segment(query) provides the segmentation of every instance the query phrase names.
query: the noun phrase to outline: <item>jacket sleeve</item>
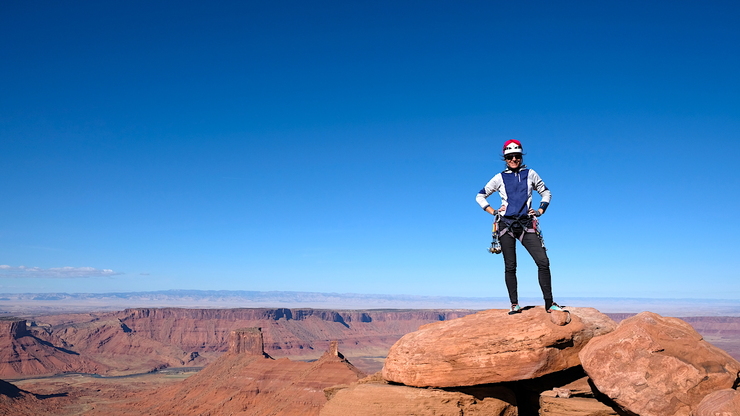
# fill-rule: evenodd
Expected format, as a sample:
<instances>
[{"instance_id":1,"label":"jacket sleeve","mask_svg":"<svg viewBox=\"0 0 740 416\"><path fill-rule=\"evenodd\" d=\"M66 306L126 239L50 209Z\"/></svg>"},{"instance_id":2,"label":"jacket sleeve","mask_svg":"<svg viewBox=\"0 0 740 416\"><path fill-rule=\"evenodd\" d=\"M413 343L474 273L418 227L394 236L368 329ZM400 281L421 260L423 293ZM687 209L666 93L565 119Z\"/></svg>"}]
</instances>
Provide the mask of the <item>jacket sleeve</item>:
<instances>
[{"instance_id":1,"label":"jacket sleeve","mask_svg":"<svg viewBox=\"0 0 740 416\"><path fill-rule=\"evenodd\" d=\"M476 196L476 201L480 206L484 210L491 205L487 202L487 198L495 192L500 190L503 183L501 174L497 174L486 184L484 188L480 190Z\"/></svg>"},{"instance_id":2,"label":"jacket sleeve","mask_svg":"<svg viewBox=\"0 0 740 416\"><path fill-rule=\"evenodd\" d=\"M530 169L529 177L532 182L532 188L536 190L541 196L541 202L549 205L551 198L551 192L547 187L544 182L540 177L535 171Z\"/></svg>"}]
</instances>

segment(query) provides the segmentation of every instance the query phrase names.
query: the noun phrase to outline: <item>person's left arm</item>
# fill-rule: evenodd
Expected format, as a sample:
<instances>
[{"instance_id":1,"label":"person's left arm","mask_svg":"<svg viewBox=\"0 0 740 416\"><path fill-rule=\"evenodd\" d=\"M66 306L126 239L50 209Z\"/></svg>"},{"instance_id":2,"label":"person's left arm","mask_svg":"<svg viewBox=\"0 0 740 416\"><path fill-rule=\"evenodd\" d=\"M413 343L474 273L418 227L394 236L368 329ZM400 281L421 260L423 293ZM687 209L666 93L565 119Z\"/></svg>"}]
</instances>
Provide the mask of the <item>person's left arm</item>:
<instances>
[{"instance_id":1,"label":"person's left arm","mask_svg":"<svg viewBox=\"0 0 740 416\"><path fill-rule=\"evenodd\" d=\"M551 200L551 193L539 175L535 171L530 169L529 175L528 175L531 182L532 188L536 190L540 194L541 198L541 202L539 208L535 211L534 209L530 209L530 214L538 216L544 214L548 207Z\"/></svg>"}]
</instances>

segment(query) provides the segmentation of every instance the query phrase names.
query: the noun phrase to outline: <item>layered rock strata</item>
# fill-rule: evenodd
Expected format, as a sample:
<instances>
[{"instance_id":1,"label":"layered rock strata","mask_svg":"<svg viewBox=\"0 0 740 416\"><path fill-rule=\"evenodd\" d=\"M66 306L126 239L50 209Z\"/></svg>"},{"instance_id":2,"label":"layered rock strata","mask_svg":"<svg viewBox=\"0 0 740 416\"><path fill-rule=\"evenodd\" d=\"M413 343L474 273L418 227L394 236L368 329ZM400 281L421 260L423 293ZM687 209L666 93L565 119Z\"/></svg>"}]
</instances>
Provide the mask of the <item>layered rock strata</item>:
<instances>
[{"instance_id":1,"label":"layered rock strata","mask_svg":"<svg viewBox=\"0 0 740 416\"><path fill-rule=\"evenodd\" d=\"M168 367L201 367L214 360L229 348L229 337L232 330L248 327L262 327L265 352L274 357L291 357L304 360L317 359L328 346L330 340L337 340L342 351L357 366L369 373L379 372L390 347L405 334L417 330L422 324L451 320L474 312L467 310L379 310L361 311L276 308L222 309L142 308L118 312L58 315L37 317L30 327L31 335L50 345L76 353L98 363L106 375L118 375L142 372ZM687 318L700 332L708 334L711 342L740 358L735 338L740 324L740 318ZM563 317L556 314L549 314L552 320ZM621 320L629 315L612 315ZM11 347L3 344L0 349Z\"/></svg>"},{"instance_id":2,"label":"layered rock strata","mask_svg":"<svg viewBox=\"0 0 740 416\"><path fill-rule=\"evenodd\" d=\"M135 372L145 372L168 367L195 366L201 366L205 364L205 360L199 356L198 351L187 351L175 345L154 340L133 330L119 319L105 315L91 321L74 324L63 324L51 330L38 331L37 336L51 344L60 346L67 350L76 352L105 365L108 369L105 374L112 375L117 375Z\"/></svg>"},{"instance_id":3,"label":"layered rock strata","mask_svg":"<svg viewBox=\"0 0 740 416\"><path fill-rule=\"evenodd\" d=\"M250 355L263 356L267 356L264 351L263 338L261 328L243 328L232 331L229 346L229 352L238 354L243 353Z\"/></svg>"},{"instance_id":4,"label":"layered rock strata","mask_svg":"<svg viewBox=\"0 0 740 416\"><path fill-rule=\"evenodd\" d=\"M699 404L693 416L740 416L740 391L733 389L724 389L709 394Z\"/></svg>"},{"instance_id":5,"label":"layered rock strata","mask_svg":"<svg viewBox=\"0 0 740 416\"><path fill-rule=\"evenodd\" d=\"M8 379L40 375L49 375L70 372L101 372L106 370L106 366L81 356L76 352L54 346L34 336L27 328L27 320L17 319L5 319L0 321L0 373L0 377Z\"/></svg>"},{"instance_id":6,"label":"layered rock strata","mask_svg":"<svg viewBox=\"0 0 740 416\"><path fill-rule=\"evenodd\" d=\"M412 310L370 311L342 311L311 309L289 309L285 308L215 309L144 308L127 310L113 314L135 333L163 343L175 345L187 351L210 352L222 352L227 350L230 330L247 327L262 327L266 352L274 356L302 355L313 348L319 356L327 347L330 340L338 340L346 349L357 343L376 343L388 347L404 334L415 330L422 324L453 319L473 313L467 310Z\"/></svg>"},{"instance_id":7,"label":"layered rock strata","mask_svg":"<svg viewBox=\"0 0 740 416\"><path fill-rule=\"evenodd\" d=\"M285 358L275 360L263 353L262 334L259 328L232 330L229 343L231 349L201 371L176 385L128 402L120 402L114 405L90 410L86 415L132 414L149 414L162 416L191 415L308 416L318 415L320 408L327 402L323 389L333 385L351 383L363 378L364 374L343 358L337 350L325 352L317 361L310 363L290 360Z\"/></svg>"},{"instance_id":8,"label":"layered rock strata","mask_svg":"<svg viewBox=\"0 0 740 416\"><path fill-rule=\"evenodd\" d=\"M395 310L343 311L312 309L263 308L221 309L142 308L110 313L84 314L44 317L38 318L33 330L35 335L50 343L79 353L113 368L111 374L146 372L156 368L187 366L203 366L228 350L231 331L241 328L261 327L265 352L274 357L293 357L305 360L318 358L329 346L330 340L337 340L343 352L357 365L369 372L381 370L383 358L392 344L405 334L427 323L457 318L473 312L466 310Z\"/></svg>"}]
</instances>

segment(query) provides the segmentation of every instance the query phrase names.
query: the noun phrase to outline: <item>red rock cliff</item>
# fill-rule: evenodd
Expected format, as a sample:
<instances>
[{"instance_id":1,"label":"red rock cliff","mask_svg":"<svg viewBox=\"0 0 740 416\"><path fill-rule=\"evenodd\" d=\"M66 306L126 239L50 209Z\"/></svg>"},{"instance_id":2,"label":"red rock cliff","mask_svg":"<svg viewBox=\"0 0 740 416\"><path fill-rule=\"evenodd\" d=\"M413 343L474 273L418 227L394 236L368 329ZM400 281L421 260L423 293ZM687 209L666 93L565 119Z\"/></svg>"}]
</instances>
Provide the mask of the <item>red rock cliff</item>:
<instances>
[{"instance_id":1,"label":"red rock cliff","mask_svg":"<svg viewBox=\"0 0 740 416\"><path fill-rule=\"evenodd\" d=\"M351 356L356 353L371 355L381 355L400 337L426 323L448 320L470 314L469 310L400 310L340 311L313 309L260 308L248 309L214 309L144 308L126 310L114 314L118 319L135 333L162 343L176 346L186 351L207 352L224 352L228 350L230 333L236 329L247 327L261 327L264 340L265 352L275 357L303 355L315 351L316 359L328 346L330 340L338 340L342 349Z\"/></svg>"},{"instance_id":2,"label":"red rock cliff","mask_svg":"<svg viewBox=\"0 0 740 416\"><path fill-rule=\"evenodd\" d=\"M231 337L229 345L229 353L244 354L259 356L265 356L261 328L243 328L231 331Z\"/></svg>"},{"instance_id":3,"label":"red rock cliff","mask_svg":"<svg viewBox=\"0 0 740 416\"><path fill-rule=\"evenodd\" d=\"M0 320L0 337L9 337L15 339L17 339L30 334L27 328L27 324L26 320L18 319L14 319L12 320Z\"/></svg>"},{"instance_id":4,"label":"red rock cliff","mask_svg":"<svg viewBox=\"0 0 740 416\"><path fill-rule=\"evenodd\" d=\"M48 375L69 372L100 372L106 367L81 356L75 352L54 346L32 335L27 328L26 320L18 319L0 321L0 378L15 378L36 375Z\"/></svg>"}]
</instances>

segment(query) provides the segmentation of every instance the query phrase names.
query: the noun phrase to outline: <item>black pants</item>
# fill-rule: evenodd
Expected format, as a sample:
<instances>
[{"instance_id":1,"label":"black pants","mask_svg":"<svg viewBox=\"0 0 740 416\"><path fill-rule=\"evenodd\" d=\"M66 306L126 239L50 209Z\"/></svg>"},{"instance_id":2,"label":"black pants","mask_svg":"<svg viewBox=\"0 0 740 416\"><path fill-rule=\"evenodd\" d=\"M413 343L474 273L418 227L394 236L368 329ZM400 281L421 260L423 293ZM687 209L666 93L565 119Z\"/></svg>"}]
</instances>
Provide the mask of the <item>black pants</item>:
<instances>
[{"instance_id":1,"label":"black pants","mask_svg":"<svg viewBox=\"0 0 740 416\"><path fill-rule=\"evenodd\" d=\"M549 259L541 242L535 233L525 233L521 243L527 250L535 262L538 268L538 276L539 284L543 294L546 308L548 308L552 305L553 299L551 285L551 276ZM517 279L516 272L517 268L516 247L516 239L507 233L499 238L504 259L505 269L505 280L509 295L510 300L512 304L518 304Z\"/></svg>"}]
</instances>

